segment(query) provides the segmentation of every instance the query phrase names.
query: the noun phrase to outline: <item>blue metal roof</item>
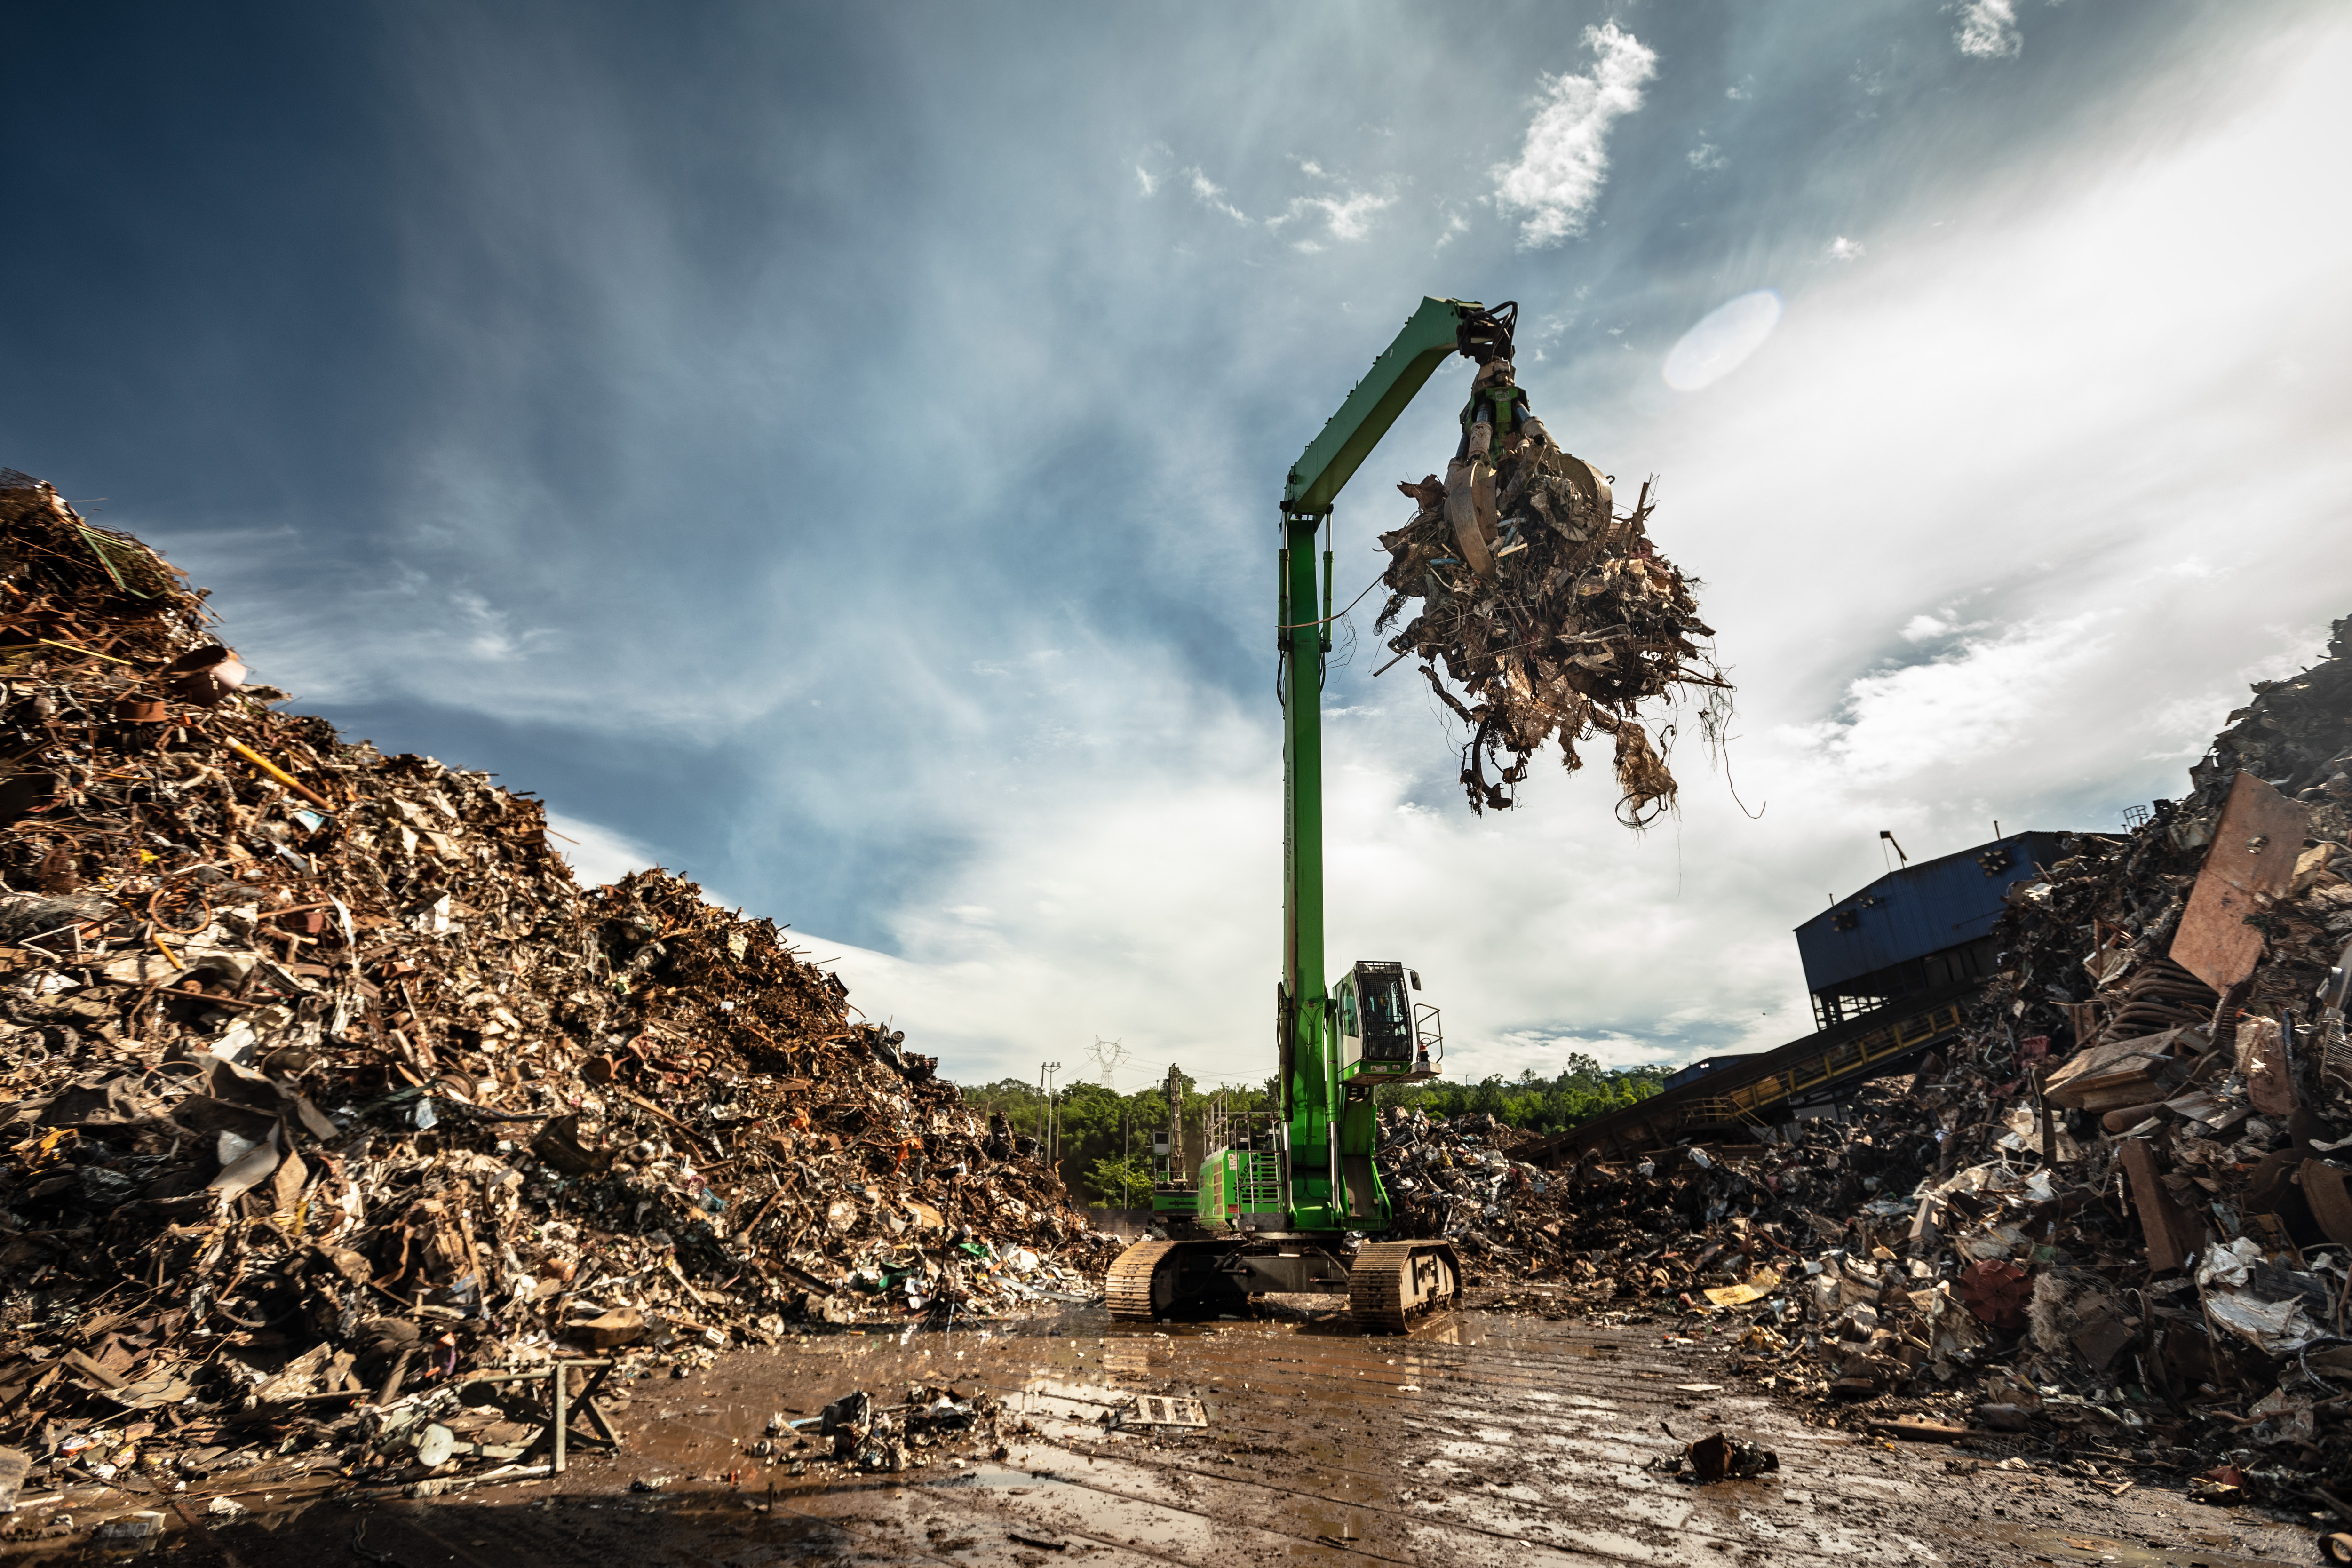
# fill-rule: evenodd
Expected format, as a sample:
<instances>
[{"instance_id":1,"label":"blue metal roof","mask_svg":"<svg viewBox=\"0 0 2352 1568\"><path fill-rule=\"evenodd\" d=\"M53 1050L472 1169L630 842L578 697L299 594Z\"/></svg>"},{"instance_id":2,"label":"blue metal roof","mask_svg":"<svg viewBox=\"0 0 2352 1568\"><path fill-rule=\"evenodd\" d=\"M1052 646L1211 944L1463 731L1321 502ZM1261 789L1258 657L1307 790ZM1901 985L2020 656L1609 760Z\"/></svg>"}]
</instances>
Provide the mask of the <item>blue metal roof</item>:
<instances>
[{"instance_id":1,"label":"blue metal roof","mask_svg":"<svg viewBox=\"0 0 2352 1568\"><path fill-rule=\"evenodd\" d=\"M2033 878L2035 864L2046 867L2063 858L2059 832L2024 832L1905 868L1882 878L1794 929L1809 991L1814 992L1985 936L2003 907L2003 895L2015 883Z\"/></svg>"}]
</instances>

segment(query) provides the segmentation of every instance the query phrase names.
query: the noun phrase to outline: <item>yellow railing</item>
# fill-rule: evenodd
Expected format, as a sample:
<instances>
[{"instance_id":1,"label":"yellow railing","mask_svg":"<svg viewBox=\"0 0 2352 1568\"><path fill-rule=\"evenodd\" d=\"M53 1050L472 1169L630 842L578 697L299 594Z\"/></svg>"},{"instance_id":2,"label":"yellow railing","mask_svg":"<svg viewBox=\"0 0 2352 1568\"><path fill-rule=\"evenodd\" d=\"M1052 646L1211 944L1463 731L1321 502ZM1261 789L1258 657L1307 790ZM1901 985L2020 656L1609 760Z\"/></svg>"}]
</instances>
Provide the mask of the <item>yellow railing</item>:
<instances>
[{"instance_id":1,"label":"yellow railing","mask_svg":"<svg viewBox=\"0 0 2352 1568\"><path fill-rule=\"evenodd\" d=\"M1907 1017L1850 1039L1772 1075L1749 1082L1721 1095L1687 1102L1685 1109L1691 1121L1716 1122L1763 1120L1755 1114L1759 1110L1838 1079L1851 1077L1940 1036L1958 1031L1961 1025L1960 1008L1955 1004Z\"/></svg>"},{"instance_id":2,"label":"yellow railing","mask_svg":"<svg viewBox=\"0 0 2352 1568\"><path fill-rule=\"evenodd\" d=\"M1543 1164L1556 1164L1571 1151L1592 1151L1606 1147L1620 1153L1669 1142L1691 1129L1742 1123L1763 1126L1773 1120L1767 1109L1809 1090L1883 1068L1889 1059L1959 1031L1963 1018L1957 1000L1891 1021L1856 1037L1797 1058L1791 1066L1710 1095L1683 1093L1707 1085L1710 1080L1680 1087L1553 1135L1523 1151L1521 1156ZM1801 1043L1793 1042L1781 1051L1794 1051Z\"/></svg>"}]
</instances>

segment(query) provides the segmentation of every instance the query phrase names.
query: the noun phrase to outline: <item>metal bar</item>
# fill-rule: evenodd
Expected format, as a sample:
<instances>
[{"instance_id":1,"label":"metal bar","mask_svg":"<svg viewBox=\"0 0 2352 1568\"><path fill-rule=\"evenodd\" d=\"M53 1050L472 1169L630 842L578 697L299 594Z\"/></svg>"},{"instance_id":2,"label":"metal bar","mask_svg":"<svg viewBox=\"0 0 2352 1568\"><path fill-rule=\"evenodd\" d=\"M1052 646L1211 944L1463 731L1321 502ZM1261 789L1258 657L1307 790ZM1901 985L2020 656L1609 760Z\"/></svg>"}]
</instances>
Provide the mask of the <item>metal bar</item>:
<instances>
[{"instance_id":1,"label":"metal bar","mask_svg":"<svg viewBox=\"0 0 2352 1568\"><path fill-rule=\"evenodd\" d=\"M226 740L226 746L247 762L324 811L333 815L337 810L332 803L298 780L293 775L244 744L235 740Z\"/></svg>"},{"instance_id":2,"label":"metal bar","mask_svg":"<svg viewBox=\"0 0 2352 1568\"><path fill-rule=\"evenodd\" d=\"M569 1368L559 1363L552 1370L551 1381L553 1424L551 1467L554 1473L564 1474L567 1465L567 1439L570 1413L568 1399Z\"/></svg>"},{"instance_id":3,"label":"metal bar","mask_svg":"<svg viewBox=\"0 0 2352 1568\"><path fill-rule=\"evenodd\" d=\"M621 1436L597 1404L596 1396L613 1370L613 1363L606 1363L592 1375L582 1390L579 1400L585 1407L591 1424L604 1439L616 1450L621 1447Z\"/></svg>"}]
</instances>

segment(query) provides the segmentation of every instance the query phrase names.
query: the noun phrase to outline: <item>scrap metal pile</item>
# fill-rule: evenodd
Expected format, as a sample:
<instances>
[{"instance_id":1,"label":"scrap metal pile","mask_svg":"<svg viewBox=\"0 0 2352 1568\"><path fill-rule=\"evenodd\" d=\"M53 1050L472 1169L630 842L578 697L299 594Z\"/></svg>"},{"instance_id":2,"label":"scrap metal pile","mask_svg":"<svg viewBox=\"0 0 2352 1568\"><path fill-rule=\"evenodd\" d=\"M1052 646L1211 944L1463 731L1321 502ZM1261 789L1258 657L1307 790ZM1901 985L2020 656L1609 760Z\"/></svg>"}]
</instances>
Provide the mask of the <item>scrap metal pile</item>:
<instances>
[{"instance_id":1,"label":"scrap metal pile","mask_svg":"<svg viewBox=\"0 0 2352 1568\"><path fill-rule=\"evenodd\" d=\"M1678 1299L1749 1277L1758 1263L1818 1250L1847 1236L1843 1223L1829 1222L1826 1237L1811 1216L1847 1213L1897 1184L1907 1186L1936 1156L1932 1135L1816 1119L1769 1131L1770 1141L1663 1149L1637 1161L1612 1163L1591 1159L1565 1170L1546 1169L1513 1154L1538 1139L1482 1114L1433 1121L1416 1110L1384 1110L1379 1164L1405 1235L1453 1237L1479 1284L1549 1280L1570 1287L1597 1310Z\"/></svg>"},{"instance_id":2,"label":"scrap metal pile","mask_svg":"<svg viewBox=\"0 0 2352 1568\"><path fill-rule=\"evenodd\" d=\"M1865 1091L1845 1113L1556 1172L1509 1160L1510 1130L1387 1112L1383 1169L1415 1234L1452 1234L1489 1283L1548 1279L1590 1311L1685 1310L1729 1322L1763 1385L1821 1399L1825 1418L1917 1436L2004 1432L2186 1472L2211 1497L2352 1511L2335 1481L2352 1468L2352 1068L2342 1023L2352 924L2352 619L2336 623L2327 659L2294 679L2263 685L2192 773L2193 790L2126 833L2077 836L2064 858L2016 887L1995 934L2001 965L1958 1043Z\"/></svg>"},{"instance_id":3,"label":"scrap metal pile","mask_svg":"<svg viewBox=\"0 0 2352 1568\"><path fill-rule=\"evenodd\" d=\"M775 924L713 908L693 883L656 869L583 891L548 839L542 805L435 760L342 743L324 720L287 716L208 631L201 596L136 540L90 527L45 485L0 470L0 1440L104 1475L188 1456L341 1446L415 1425L401 1411L467 1373L590 1352L676 1362L820 1322L1001 1315L1080 1298L1117 1243L1090 1232L1049 1167L1018 1156L1008 1129L984 1125L898 1034L857 1021L840 980L803 961Z\"/></svg>"},{"instance_id":4,"label":"scrap metal pile","mask_svg":"<svg viewBox=\"0 0 2352 1568\"><path fill-rule=\"evenodd\" d=\"M1700 720L1710 743L1720 739L1732 689L1703 642L1715 635L1698 617L1691 580L1656 551L1646 534L1652 506L1647 484L1631 513L1615 511L1610 480L1591 464L1560 450L1533 418L1497 438L1488 402L1509 391L1510 363L1498 360L1482 368L1465 419L1465 451L1442 484L1434 475L1398 487L1420 506L1406 526L1380 537L1391 560L1383 580L1391 594L1375 626L1383 631L1412 599L1420 609L1387 646L1400 657L1416 658L1433 691L1473 731L1465 748L1461 778L1474 810L1509 808L1535 752L1556 737L1568 771L1583 765L1578 748L1599 732L1612 740L1622 821L1639 827L1672 806L1677 786L1667 760L1675 726L1661 724L1657 744L1636 712L1643 700L1701 692Z\"/></svg>"}]
</instances>

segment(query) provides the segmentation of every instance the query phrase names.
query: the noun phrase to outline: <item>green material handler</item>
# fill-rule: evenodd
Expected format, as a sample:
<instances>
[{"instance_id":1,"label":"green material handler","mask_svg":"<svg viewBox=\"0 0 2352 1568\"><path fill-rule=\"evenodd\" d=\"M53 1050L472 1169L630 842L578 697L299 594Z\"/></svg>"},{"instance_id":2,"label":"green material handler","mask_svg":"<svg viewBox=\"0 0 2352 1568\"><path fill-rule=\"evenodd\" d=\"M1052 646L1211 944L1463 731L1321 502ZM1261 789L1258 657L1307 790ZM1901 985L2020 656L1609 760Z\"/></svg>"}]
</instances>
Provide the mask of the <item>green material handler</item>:
<instances>
[{"instance_id":1,"label":"green material handler","mask_svg":"<svg viewBox=\"0 0 2352 1568\"><path fill-rule=\"evenodd\" d=\"M1412 1003L1420 977L1398 962L1359 962L1328 987L1324 976L1324 891L1320 703L1324 658L1331 650L1332 553L1315 548L1338 493L1442 362L1456 353L1507 371L1517 308L1428 298L1292 468L1283 496L1276 626L1285 742L1284 952L1276 1010L1280 1109L1274 1112L1212 1110L1194 1180L1183 1180L1179 1086L1171 1068L1171 1130L1156 1140L1155 1222L1166 1236L1137 1244L1114 1262L1107 1279L1113 1317L1139 1321L1246 1312L1252 1296L1282 1293L1346 1294L1351 1317L1364 1329L1402 1331L1414 1317L1452 1308L1460 1299L1461 1264L1448 1242L1380 1240L1391 1226L1391 1205L1375 1168L1377 1086L1433 1079L1443 1057L1435 1008ZM1525 405L1522 396L1490 415L1465 413L1465 428L1502 424Z\"/></svg>"}]
</instances>

